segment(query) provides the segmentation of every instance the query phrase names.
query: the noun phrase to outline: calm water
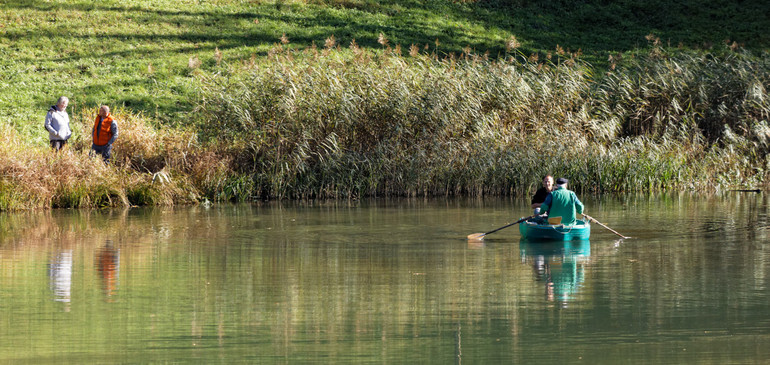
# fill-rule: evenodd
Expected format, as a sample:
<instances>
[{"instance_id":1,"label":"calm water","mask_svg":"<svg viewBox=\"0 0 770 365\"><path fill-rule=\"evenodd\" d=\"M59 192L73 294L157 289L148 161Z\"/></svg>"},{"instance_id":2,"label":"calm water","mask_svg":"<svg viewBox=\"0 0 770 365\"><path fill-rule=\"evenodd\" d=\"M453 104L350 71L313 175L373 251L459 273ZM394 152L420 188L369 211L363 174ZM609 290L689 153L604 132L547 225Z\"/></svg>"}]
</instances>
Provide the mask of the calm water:
<instances>
[{"instance_id":1,"label":"calm water","mask_svg":"<svg viewBox=\"0 0 770 365\"><path fill-rule=\"evenodd\" d=\"M540 244L521 242L515 226L488 236L484 244L468 243L467 234L491 230L529 213L524 200L413 200L297 203L92 211L59 211L0 214L0 363L126 363L173 362L216 363L488 363L690 363L741 364L770 362L770 260L768 196L760 194L735 193L709 198L686 195L594 199L583 197L589 214L633 239L623 240L594 224L591 242Z\"/></svg>"}]
</instances>

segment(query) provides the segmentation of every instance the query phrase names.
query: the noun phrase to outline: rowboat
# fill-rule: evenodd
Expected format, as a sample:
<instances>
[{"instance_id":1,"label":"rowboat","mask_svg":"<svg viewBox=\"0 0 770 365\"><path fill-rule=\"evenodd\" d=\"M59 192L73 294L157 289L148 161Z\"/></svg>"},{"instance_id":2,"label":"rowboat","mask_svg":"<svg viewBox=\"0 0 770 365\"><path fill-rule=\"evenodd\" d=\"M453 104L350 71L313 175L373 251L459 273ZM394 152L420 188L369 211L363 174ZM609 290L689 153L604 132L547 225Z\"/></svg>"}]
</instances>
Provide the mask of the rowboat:
<instances>
[{"instance_id":1,"label":"rowboat","mask_svg":"<svg viewBox=\"0 0 770 365\"><path fill-rule=\"evenodd\" d=\"M544 240L559 241L582 240L586 240L590 238L591 226L587 219L583 218L576 221L574 225L552 224L540 223L532 221L525 221L519 224L519 230L522 238L529 240Z\"/></svg>"},{"instance_id":2,"label":"rowboat","mask_svg":"<svg viewBox=\"0 0 770 365\"><path fill-rule=\"evenodd\" d=\"M591 254L590 240L557 241L539 242L535 242L522 238L520 241L520 253L523 260L531 260L542 256L552 261L563 261L568 258L572 261L586 262L590 258Z\"/></svg>"}]
</instances>

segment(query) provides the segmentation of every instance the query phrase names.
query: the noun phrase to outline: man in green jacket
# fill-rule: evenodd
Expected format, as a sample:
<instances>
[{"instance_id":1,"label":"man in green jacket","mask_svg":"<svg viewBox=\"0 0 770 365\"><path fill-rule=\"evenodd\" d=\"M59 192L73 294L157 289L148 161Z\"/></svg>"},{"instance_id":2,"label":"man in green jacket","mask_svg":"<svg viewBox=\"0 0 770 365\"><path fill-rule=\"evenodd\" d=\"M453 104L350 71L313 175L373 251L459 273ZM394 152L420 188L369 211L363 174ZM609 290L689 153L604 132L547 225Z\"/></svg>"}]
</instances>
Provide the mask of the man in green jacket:
<instances>
[{"instance_id":1,"label":"man in green jacket","mask_svg":"<svg viewBox=\"0 0 770 365\"><path fill-rule=\"evenodd\" d=\"M547 213L549 218L561 217L561 224L566 225L571 225L575 223L576 219L576 213L583 214L584 206L577 197L575 193L567 189L568 180L564 178L560 178L556 180L556 187L546 198L544 202L541 206L541 211Z\"/></svg>"}]
</instances>

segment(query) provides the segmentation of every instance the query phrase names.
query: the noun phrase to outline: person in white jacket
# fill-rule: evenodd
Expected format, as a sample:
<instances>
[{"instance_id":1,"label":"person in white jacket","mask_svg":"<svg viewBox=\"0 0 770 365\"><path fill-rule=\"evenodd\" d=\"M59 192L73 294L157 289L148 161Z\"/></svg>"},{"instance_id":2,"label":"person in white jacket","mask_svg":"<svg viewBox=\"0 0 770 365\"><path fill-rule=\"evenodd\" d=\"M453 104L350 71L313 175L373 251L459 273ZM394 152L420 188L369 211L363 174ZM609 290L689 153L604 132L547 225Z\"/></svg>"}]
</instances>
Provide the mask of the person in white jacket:
<instances>
[{"instance_id":1,"label":"person in white jacket","mask_svg":"<svg viewBox=\"0 0 770 365\"><path fill-rule=\"evenodd\" d=\"M69 100L67 97L63 96L58 99L57 104L51 107L45 117L45 128L48 130L51 147L54 151L58 151L65 146L71 135L71 131L69 125L69 117L66 111Z\"/></svg>"}]
</instances>

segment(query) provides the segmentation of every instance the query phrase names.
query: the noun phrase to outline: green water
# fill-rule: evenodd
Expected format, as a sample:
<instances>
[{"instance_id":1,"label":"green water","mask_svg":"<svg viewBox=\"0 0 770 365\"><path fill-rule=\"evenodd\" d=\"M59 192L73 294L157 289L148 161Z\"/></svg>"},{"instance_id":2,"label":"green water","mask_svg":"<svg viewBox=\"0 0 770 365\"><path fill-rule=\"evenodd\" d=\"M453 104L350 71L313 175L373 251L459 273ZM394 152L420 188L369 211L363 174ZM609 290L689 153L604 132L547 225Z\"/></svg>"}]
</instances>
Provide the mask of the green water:
<instances>
[{"instance_id":1,"label":"green water","mask_svg":"<svg viewBox=\"0 0 770 365\"><path fill-rule=\"evenodd\" d=\"M763 363L770 360L770 260L768 198L762 194L733 193L709 198L685 195L644 197L602 198L582 197L589 214L633 239L623 240L595 224L590 242L539 244L521 242L515 226L490 235L483 243L467 242L466 235L493 229L530 213L525 200L375 200L359 202L324 202L93 211L55 211L0 214L0 363L439 363L651 363Z\"/></svg>"}]
</instances>

